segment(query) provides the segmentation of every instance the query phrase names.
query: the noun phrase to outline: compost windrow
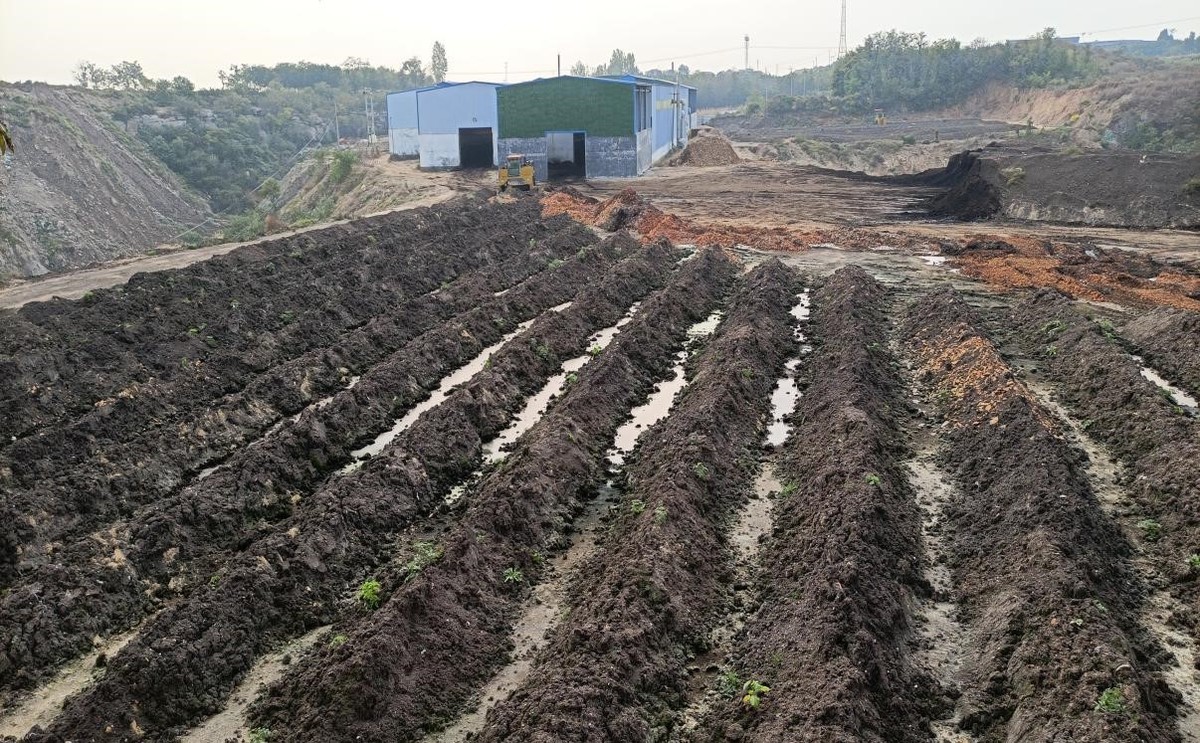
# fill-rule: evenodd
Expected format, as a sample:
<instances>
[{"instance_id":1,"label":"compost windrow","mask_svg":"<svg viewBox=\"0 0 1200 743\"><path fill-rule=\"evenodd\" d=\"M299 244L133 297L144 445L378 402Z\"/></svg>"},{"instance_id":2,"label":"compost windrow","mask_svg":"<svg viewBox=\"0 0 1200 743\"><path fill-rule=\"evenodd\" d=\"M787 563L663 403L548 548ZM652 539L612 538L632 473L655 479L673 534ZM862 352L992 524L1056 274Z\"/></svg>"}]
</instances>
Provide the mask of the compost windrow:
<instances>
[{"instance_id":1,"label":"compost windrow","mask_svg":"<svg viewBox=\"0 0 1200 743\"><path fill-rule=\"evenodd\" d=\"M328 740L415 740L423 729L448 719L504 664L510 628L531 585L543 574L539 556L546 558L563 546L570 521L595 494L605 475L605 454L622 419L666 372L687 328L712 310L735 271L728 259L707 250L698 259L687 262L666 289L644 302L639 312L602 354L585 366L548 413L521 438L516 449L468 495L468 510L441 543L443 557L395 589L380 610L346 627L347 641L301 665L261 702L254 722L287 737L312 736Z\"/></svg>"},{"instance_id":2,"label":"compost windrow","mask_svg":"<svg viewBox=\"0 0 1200 743\"><path fill-rule=\"evenodd\" d=\"M687 655L702 646L723 612L732 580L729 525L750 491L758 469L757 454L770 410L770 394L792 345L791 301L798 287L798 277L776 261L757 267L741 281L723 322L694 361L694 376L667 417L644 433L626 470L627 492L596 556L582 567L569 595L569 610L538 657L527 681L491 711L477 740L596 740L641 741L660 738L676 723L674 714L685 705L688 678Z\"/></svg>"},{"instance_id":3,"label":"compost windrow","mask_svg":"<svg viewBox=\"0 0 1200 743\"><path fill-rule=\"evenodd\" d=\"M1084 425L1088 435L1104 443L1126 468L1123 484L1127 487L1141 521L1154 522L1153 535L1143 547L1170 584L1171 592L1185 604L1195 606L1200 597L1197 572L1188 559L1200 550L1200 502L1196 497L1200 483L1200 422L1142 374L1142 365L1113 340L1109 327L1092 321L1061 295L1046 290L1018 305L1013 317L1020 332L1019 342L1029 356L1038 359L1040 370L1054 384L1063 403ZM1175 618L1196 638L1200 638L1200 618L1191 611Z\"/></svg>"},{"instance_id":4,"label":"compost windrow","mask_svg":"<svg viewBox=\"0 0 1200 743\"><path fill-rule=\"evenodd\" d=\"M772 531L760 548L759 607L747 621L744 634L735 644L726 697L699 726L696 740L722 740L744 736L766 741L915 741L928 739L927 712L928 686L915 668L906 645L912 630L911 597L924 590L921 571L920 516L902 464L908 453L899 428L907 407L887 341L888 291L859 267L839 269L813 293L810 333L814 350L806 360L805 377L810 381L793 414L795 425L775 468L782 486L773 508ZM755 683L769 687L755 708L741 685Z\"/></svg>"},{"instance_id":5,"label":"compost windrow","mask_svg":"<svg viewBox=\"0 0 1200 743\"><path fill-rule=\"evenodd\" d=\"M535 210L521 205L513 208L468 201L368 219L255 244L183 269L138 275L121 287L97 291L80 300L29 304L15 313L0 314L0 340L19 340L21 345L3 342L5 374L0 375L0 430L5 441L89 410L98 401L112 398L135 383L189 376L203 377L211 398L236 387L247 375L333 339L344 330L383 313L396 302L429 291L467 268L512 255L546 231Z\"/></svg>"},{"instance_id":6,"label":"compost windrow","mask_svg":"<svg viewBox=\"0 0 1200 743\"><path fill-rule=\"evenodd\" d=\"M336 619L351 588L389 557L395 533L432 511L456 482L471 473L481 453L482 442L498 434L531 392L535 392L568 356L579 353L592 333L617 321L632 303L662 281L675 261L670 250L657 246L639 250L632 260L643 268L620 265L578 297L568 311L547 313L494 356L493 363L439 406L431 410L362 469L332 480L312 497L302 500L291 517L245 550L225 562L210 585L164 613L110 663L104 680L71 702L48 735L74 737L109 727L126 731L135 721L151 740L169 739L180 729L218 710L224 699L255 658L274 644ZM637 249L636 242L624 236L610 242L611 249Z\"/></svg>"},{"instance_id":7,"label":"compost windrow","mask_svg":"<svg viewBox=\"0 0 1200 743\"><path fill-rule=\"evenodd\" d=\"M206 585L230 551L245 547L272 530L272 525L289 516L299 501L348 458L352 447L386 426L393 415L415 404L443 375L465 362L519 321L535 316L565 296L573 296L590 284L601 288L615 286L628 293L654 284L668 269L670 260L661 249L615 272L608 282L597 283L618 256L635 245L626 239L615 239L585 252L423 335L320 408L308 410L273 435L238 453L228 464L177 495L159 501L127 521L69 544L53 559L37 565L0 602L0 635L4 641L5 686L28 686L49 665L86 649L91 636L115 630L149 610L159 598ZM45 602L39 587L52 584L63 588L59 601Z\"/></svg>"},{"instance_id":8,"label":"compost windrow","mask_svg":"<svg viewBox=\"0 0 1200 743\"><path fill-rule=\"evenodd\" d=\"M1177 310L1162 309L1149 312L1125 324L1121 329L1121 335L1131 341L1141 354L1148 362L1185 388L1193 397L1200 398L1200 313Z\"/></svg>"},{"instance_id":9,"label":"compost windrow","mask_svg":"<svg viewBox=\"0 0 1200 743\"><path fill-rule=\"evenodd\" d=\"M945 290L923 298L909 309L905 332L920 379L943 407L942 462L954 475L961 492L946 508L950 558L957 600L971 641L959 707L962 726L984 739L1080 739L1114 741L1179 740L1173 718L1177 699L1155 671L1155 648L1139 621L1141 592L1130 565L1131 548L1115 525L1106 517L1088 481L1081 457L979 328L974 312L953 291Z\"/></svg>"}]
</instances>

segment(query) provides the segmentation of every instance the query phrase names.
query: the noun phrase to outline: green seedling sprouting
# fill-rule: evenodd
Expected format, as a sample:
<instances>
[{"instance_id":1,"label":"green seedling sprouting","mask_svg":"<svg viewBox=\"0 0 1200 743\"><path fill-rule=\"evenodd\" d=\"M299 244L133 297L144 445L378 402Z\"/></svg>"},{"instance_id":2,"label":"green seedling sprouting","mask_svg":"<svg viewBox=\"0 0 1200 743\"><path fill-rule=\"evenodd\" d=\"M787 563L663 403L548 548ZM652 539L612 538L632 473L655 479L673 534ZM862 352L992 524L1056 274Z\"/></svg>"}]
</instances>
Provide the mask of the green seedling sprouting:
<instances>
[{"instance_id":1,"label":"green seedling sprouting","mask_svg":"<svg viewBox=\"0 0 1200 743\"><path fill-rule=\"evenodd\" d=\"M596 357L603 353L604 349L601 345L596 344L589 347L587 351L588 355L592 357Z\"/></svg>"},{"instance_id":2,"label":"green seedling sprouting","mask_svg":"<svg viewBox=\"0 0 1200 743\"><path fill-rule=\"evenodd\" d=\"M381 601L381 584L376 579L368 579L361 584L357 593L357 599L364 607L370 610L377 609Z\"/></svg>"},{"instance_id":3,"label":"green seedling sprouting","mask_svg":"<svg viewBox=\"0 0 1200 743\"><path fill-rule=\"evenodd\" d=\"M249 743L268 743L271 735L271 730L268 728L260 727L250 730L249 735Z\"/></svg>"},{"instance_id":4,"label":"green seedling sprouting","mask_svg":"<svg viewBox=\"0 0 1200 743\"><path fill-rule=\"evenodd\" d=\"M666 522L668 515L668 511L666 507L662 505L660 505L654 509L654 522L659 525L660 525Z\"/></svg>"},{"instance_id":5,"label":"green seedling sprouting","mask_svg":"<svg viewBox=\"0 0 1200 743\"><path fill-rule=\"evenodd\" d=\"M710 476L710 471L706 464L702 462L698 462L693 465L692 470L696 477L702 480L708 480Z\"/></svg>"},{"instance_id":6,"label":"green seedling sprouting","mask_svg":"<svg viewBox=\"0 0 1200 743\"><path fill-rule=\"evenodd\" d=\"M742 688L743 693L742 702L746 707L752 710L758 709L762 701L762 696L770 692L770 687L756 680L752 679L745 682Z\"/></svg>"},{"instance_id":7,"label":"green seedling sprouting","mask_svg":"<svg viewBox=\"0 0 1200 743\"><path fill-rule=\"evenodd\" d=\"M1138 530L1141 530L1143 537L1146 541L1155 542L1161 537L1162 527L1160 523L1153 519L1144 519L1137 523Z\"/></svg>"},{"instance_id":8,"label":"green seedling sprouting","mask_svg":"<svg viewBox=\"0 0 1200 743\"><path fill-rule=\"evenodd\" d=\"M1119 714L1125 711L1123 694L1120 688L1116 687L1109 687L1102 692L1097 700L1094 710L1106 714Z\"/></svg>"},{"instance_id":9,"label":"green seedling sprouting","mask_svg":"<svg viewBox=\"0 0 1200 743\"><path fill-rule=\"evenodd\" d=\"M534 350L537 356L542 359L545 360L550 357L551 351L548 345L544 343L540 343L535 346Z\"/></svg>"},{"instance_id":10,"label":"green seedling sprouting","mask_svg":"<svg viewBox=\"0 0 1200 743\"><path fill-rule=\"evenodd\" d=\"M1058 353L1058 348L1054 345L1050 345L1045 348L1045 355L1051 357L1055 357Z\"/></svg>"},{"instance_id":11,"label":"green seedling sprouting","mask_svg":"<svg viewBox=\"0 0 1200 743\"><path fill-rule=\"evenodd\" d=\"M629 505L630 512L635 515L639 515L645 511L646 507L645 501L640 499L633 499Z\"/></svg>"},{"instance_id":12,"label":"green seedling sprouting","mask_svg":"<svg viewBox=\"0 0 1200 743\"><path fill-rule=\"evenodd\" d=\"M1193 553L1188 556L1187 561L1189 568L1195 570L1200 569L1200 554Z\"/></svg>"},{"instance_id":13,"label":"green seedling sprouting","mask_svg":"<svg viewBox=\"0 0 1200 743\"><path fill-rule=\"evenodd\" d=\"M509 567L504 572L503 577L503 581L507 583L522 583L524 580L523 572L517 567Z\"/></svg>"},{"instance_id":14,"label":"green seedling sprouting","mask_svg":"<svg viewBox=\"0 0 1200 743\"><path fill-rule=\"evenodd\" d=\"M565 380L565 385L570 386L574 384L578 381L578 376L576 373L572 372L566 375Z\"/></svg>"},{"instance_id":15,"label":"green seedling sprouting","mask_svg":"<svg viewBox=\"0 0 1200 743\"><path fill-rule=\"evenodd\" d=\"M546 558L544 554L539 551L533 551L531 554L531 559L536 566L541 566L545 564Z\"/></svg>"},{"instance_id":16,"label":"green seedling sprouting","mask_svg":"<svg viewBox=\"0 0 1200 743\"><path fill-rule=\"evenodd\" d=\"M328 648L335 648L345 644L348 640L347 635L339 633L331 638L328 644Z\"/></svg>"},{"instance_id":17,"label":"green seedling sprouting","mask_svg":"<svg viewBox=\"0 0 1200 743\"><path fill-rule=\"evenodd\" d=\"M548 268L553 270L561 267L565 262L561 259L555 258L548 263Z\"/></svg>"},{"instance_id":18,"label":"green seedling sprouting","mask_svg":"<svg viewBox=\"0 0 1200 743\"><path fill-rule=\"evenodd\" d=\"M783 485L779 493L784 496L789 496L798 491L799 484L793 481L794 482L789 482Z\"/></svg>"},{"instance_id":19,"label":"green seedling sprouting","mask_svg":"<svg viewBox=\"0 0 1200 743\"><path fill-rule=\"evenodd\" d=\"M1062 321L1056 320L1044 324L1041 329L1042 333L1051 336L1055 335L1065 329L1065 325Z\"/></svg>"},{"instance_id":20,"label":"green seedling sprouting","mask_svg":"<svg viewBox=\"0 0 1200 743\"><path fill-rule=\"evenodd\" d=\"M418 541L413 544L414 555L405 565L405 581L410 580L420 573L424 568L440 559L443 555L443 548L434 542L424 541Z\"/></svg>"},{"instance_id":21,"label":"green seedling sprouting","mask_svg":"<svg viewBox=\"0 0 1200 743\"><path fill-rule=\"evenodd\" d=\"M739 675L734 671L730 670L722 674L718 677L718 690L723 696L734 697L740 693L742 686L742 681Z\"/></svg>"},{"instance_id":22,"label":"green seedling sprouting","mask_svg":"<svg viewBox=\"0 0 1200 743\"><path fill-rule=\"evenodd\" d=\"M868 473L865 478L866 483L872 486L876 487L880 487L882 483L881 477L874 473Z\"/></svg>"}]
</instances>

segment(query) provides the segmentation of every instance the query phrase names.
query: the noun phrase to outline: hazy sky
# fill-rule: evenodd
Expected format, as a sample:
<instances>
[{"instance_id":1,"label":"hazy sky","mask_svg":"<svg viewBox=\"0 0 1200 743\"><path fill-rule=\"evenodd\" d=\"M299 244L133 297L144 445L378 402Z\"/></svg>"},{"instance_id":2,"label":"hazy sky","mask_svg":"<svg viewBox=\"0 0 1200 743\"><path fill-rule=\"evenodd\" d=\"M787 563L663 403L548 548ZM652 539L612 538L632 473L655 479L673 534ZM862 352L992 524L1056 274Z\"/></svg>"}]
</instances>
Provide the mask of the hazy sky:
<instances>
[{"instance_id":1,"label":"hazy sky","mask_svg":"<svg viewBox=\"0 0 1200 743\"><path fill-rule=\"evenodd\" d=\"M724 69L742 66L742 36L751 36L750 64L772 72L824 63L837 48L840 7L838 0L766 0L659 2L653 0L459 1L200 0L0 0L0 80L13 81L31 79L67 84L74 64L85 59L107 66L122 60L139 60L150 77L187 76L200 86L217 86L217 71L235 63L268 63L303 60L339 64L351 55L396 68L413 54L427 63L433 41L439 40L447 47L450 79L503 79L506 61L510 82L554 73L556 52L562 55L564 72L578 58L592 65L606 60L614 47L635 53L640 67L668 67L672 59L700 69ZM1026 37L1049 25L1069 36L1091 31L1091 38L1152 38L1164 24L1184 32L1200 28L1200 8L1194 0L1150 0L1134 3L1109 0L1009 0L983 3L937 0L849 0L849 39L852 47L871 32L893 28L925 32L932 37L1005 39Z\"/></svg>"}]
</instances>

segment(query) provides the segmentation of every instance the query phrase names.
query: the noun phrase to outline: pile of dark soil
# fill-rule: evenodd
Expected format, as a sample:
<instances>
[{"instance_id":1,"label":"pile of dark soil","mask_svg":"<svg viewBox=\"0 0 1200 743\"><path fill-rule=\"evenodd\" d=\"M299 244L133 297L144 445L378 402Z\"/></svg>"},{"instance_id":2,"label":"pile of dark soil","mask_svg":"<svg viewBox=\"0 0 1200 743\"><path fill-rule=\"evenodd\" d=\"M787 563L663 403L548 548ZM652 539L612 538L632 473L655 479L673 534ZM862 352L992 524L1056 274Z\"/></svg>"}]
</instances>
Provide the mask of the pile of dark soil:
<instances>
[{"instance_id":1,"label":"pile of dark soil","mask_svg":"<svg viewBox=\"0 0 1200 743\"><path fill-rule=\"evenodd\" d=\"M909 309L905 331L919 375L945 416L940 455L947 470L954 474L960 491L945 507L950 563L961 618L972 638L959 702L960 726L984 740L1018 734L1032 740L1179 741L1173 717L1178 697L1154 672L1153 648L1140 627L1140 587L1129 561L1133 551L1115 524L1105 516L1089 483L1082 454L1068 445L1061 432L980 329L973 311L954 292L942 291L920 300ZM1098 714L1097 700L1104 694L1122 713ZM1060 347L1057 354L1077 356Z\"/></svg>"},{"instance_id":2,"label":"pile of dark soil","mask_svg":"<svg viewBox=\"0 0 1200 743\"><path fill-rule=\"evenodd\" d=\"M517 449L470 494L470 507L441 543L443 557L406 582L390 587L392 598L369 617L352 620L339 629L349 638L343 645L326 651L273 688L260 706L255 722L287 738L312 737L333 741L411 739L413 733L451 715L504 659L509 624L528 584L536 582L544 568L535 557L552 555L564 542L567 518L595 493L604 476L603 457L620 422L669 367L672 352L682 343L685 329L712 309L733 272L732 263L710 251L686 265L664 292L648 300L635 318L600 356L583 368L560 400L522 438ZM516 584L503 580L506 569L520 569L523 579Z\"/></svg>"},{"instance_id":3,"label":"pile of dark soil","mask_svg":"<svg viewBox=\"0 0 1200 743\"><path fill-rule=\"evenodd\" d=\"M686 166L705 167L737 164L741 161L729 140L714 130L702 130L689 140L685 147L667 161L667 165L674 166Z\"/></svg>"},{"instance_id":4,"label":"pile of dark soil","mask_svg":"<svg viewBox=\"0 0 1200 743\"><path fill-rule=\"evenodd\" d=\"M1192 185L1200 170L1200 156L1120 151L1094 151L1073 155L1039 149L995 144L983 149L962 153L952 158L941 181L950 180L948 191L927 203L932 215L971 220L999 217L1035 221L1096 226L1200 229L1200 191Z\"/></svg>"},{"instance_id":5,"label":"pile of dark soil","mask_svg":"<svg viewBox=\"0 0 1200 743\"><path fill-rule=\"evenodd\" d=\"M743 501L755 474L762 420L769 412L769 392L791 346L791 319L787 310L796 288L796 275L775 261L753 270L731 301L729 313L695 363L695 376L667 418L646 431L627 473L630 487L598 555L583 567L565 618L556 628L528 680L490 714L480 741L597 740L641 741L664 738L664 722L686 691L689 675L687 658L706 637L729 592L728 520Z\"/></svg>"},{"instance_id":6,"label":"pile of dark soil","mask_svg":"<svg viewBox=\"0 0 1200 743\"><path fill-rule=\"evenodd\" d=\"M1200 313L1177 310L1162 309L1147 313L1131 321L1121 329L1122 336L1132 342L1139 352L1152 366L1187 388L1195 396L1200 396Z\"/></svg>"},{"instance_id":7,"label":"pile of dark soil","mask_svg":"<svg viewBox=\"0 0 1200 743\"><path fill-rule=\"evenodd\" d=\"M738 696L723 703L703 725L700 740L856 740L927 741L924 704L929 691L912 666L905 641L913 629L907 608L913 593L923 591L920 551L920 517L902 465L906 453L897 418L905 406L894 360L886 349L887 290L859 267L839 269L813 296L812 335L816 350L809 358L807 376L812 379L793 415L796 425L777 471L786 488L777 498L770 535L762 546L762 570L757 586L762 604L746 623L745 637L736 647L734 667L740 678L758 680L771 688L767 703L757 710L748 710Z\"/></svg>"}]
</instances>

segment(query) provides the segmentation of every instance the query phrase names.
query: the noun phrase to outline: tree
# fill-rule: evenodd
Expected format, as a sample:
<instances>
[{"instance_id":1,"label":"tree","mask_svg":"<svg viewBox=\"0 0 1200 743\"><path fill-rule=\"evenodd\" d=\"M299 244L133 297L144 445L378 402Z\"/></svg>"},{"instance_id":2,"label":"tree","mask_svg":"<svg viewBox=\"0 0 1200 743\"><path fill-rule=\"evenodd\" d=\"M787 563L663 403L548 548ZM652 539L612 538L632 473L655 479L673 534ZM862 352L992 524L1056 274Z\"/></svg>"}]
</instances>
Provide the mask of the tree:
<instances>
[{"instance_id":1,"label":"tree","mask_svg":"<svg viewBox=\"0 0 1200 743\"><path fill-rule=\"evenodd\" d=\"M568 74L575 76L588 76L589 72L588 66L583 61L576 61L571 67Z\"/></svg>"},{"instance_id":2,"label":"tree","mask_svg":"<svg viewBox=\"0 0 1200 743\"><path fill-rule=\"evenodd\" d=\"M432 51L431 60L431 70L432 76L435 82L440 83L445 80L448 68L448 65L445 48L439 41L435 41Z\"/></svg>"},{"instance_id":3,"label":"tree","mask_svg":"<svg viewBox=\"0 0 1200 743\"><path fill-rule=\"evenodd\" d=\"M98 87L104 75L104 71L97 65L85 60L78 63L75 67L72 74L75 81L79 86L85 88L94 87Z\"/></svg>"},{"instance_id":4,"label":"tree","mask_svg":"<svg viewBox=\"0 0 1200 743\"><path fill-rule=\"evenodd\" d=\"M135 61L123 61L111 67L112 84L116 87L125 90L135 90L148 88L149 82L139 62Z\"/></svg>"},{"instance_id":5,"label":"tree","mask_svg":"<svg viewBox=\"0 0 1200 743\"><path fill-rule=\"evenodd\" d=\"M409 85L419 85L424 83L426 77L420 61L417 57L414 56L405 61L400 68L400 73Z\"/></svg>"},{"instance_id":6,"label":"tree","mask_svg":"<svg viewBox=\"0 0 1200 743\"><path fill-rule=\"evenodd\" d=\"M194 92L194 84L188 78L181 76L175 76L170 82L170 87L173 92L179 95L188 95Z\"/></svg>"},{"instance_id":7,"label":"tree","mask_svg":"<svg viewBox=\"0 0 1200 743\"><path fill-rule=\"evenodd\" d=\"M1170 29L1164 28L1160 33L1157 38L1157 42L1167 42L1174 41L1174 37Z\"/></svg>"},{"instance_id":8,"label":"tree","mask_svg":"<svg viewBox=\"0 0 1200 743\"><path fill-rule=\"evenodd\" d=\"M635 56L632 52L626 53L619 49L614 49L610 57L608 64L597 67L596 72L596 76L607 75L614 75L635 74L639 73L635 60Z\"/></svg>"}]
</instances>

